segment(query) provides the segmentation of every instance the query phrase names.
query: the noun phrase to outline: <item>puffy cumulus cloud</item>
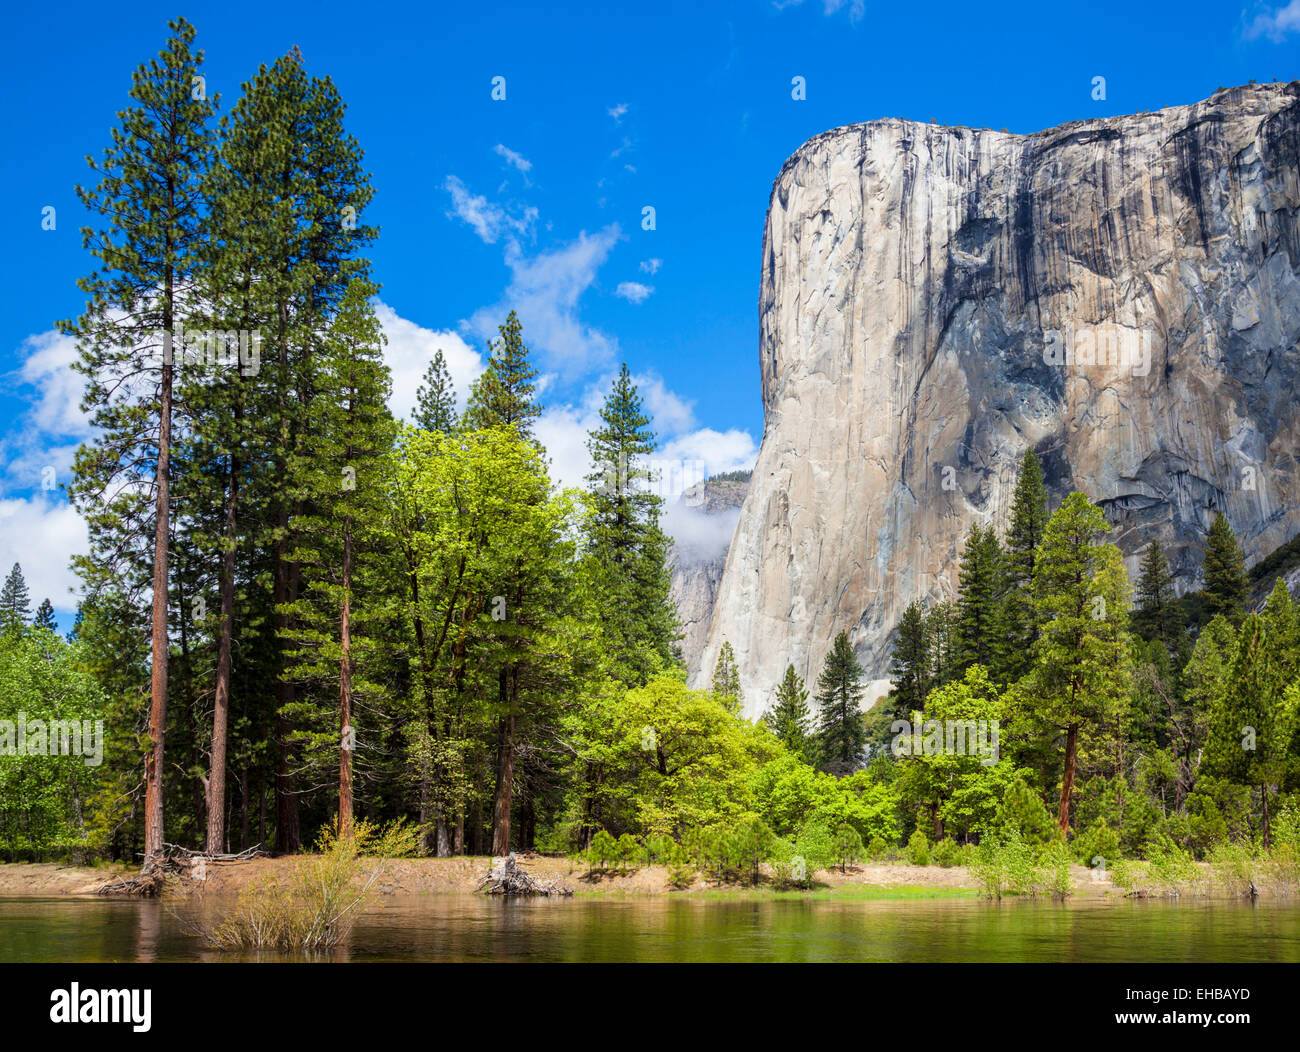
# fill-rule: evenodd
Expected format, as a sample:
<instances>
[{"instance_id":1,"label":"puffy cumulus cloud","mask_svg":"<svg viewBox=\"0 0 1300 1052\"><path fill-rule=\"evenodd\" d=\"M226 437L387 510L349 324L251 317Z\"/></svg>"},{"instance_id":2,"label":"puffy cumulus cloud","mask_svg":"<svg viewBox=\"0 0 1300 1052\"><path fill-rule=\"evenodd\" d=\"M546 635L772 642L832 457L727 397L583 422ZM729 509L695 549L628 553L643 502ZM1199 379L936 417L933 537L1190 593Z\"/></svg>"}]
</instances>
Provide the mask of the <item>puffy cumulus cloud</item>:
<instances>
[{"instance_id":1,"label":"puffy cumulus cloud","mask_svg":"<svg viewBox=\"0 0 1300 1052\"><path fill-rule=\"evenodd\" d=\"M449 218L457 218L469 225L484 243L494 244L504 236L523 235L530 233L538 217L538 209L526 206L520 213L513 215L501 206L489 201L485 196L471 193L462 181L454 176L449 176L444 183L444 188L451 194L452 208L447 214Z\"/></svg>"},{"instance_id":2,"label":"puffy cumulus cloud","mask_svg":"<svg viewBox=\"0 0 1300 1052\"><path fill-rule=\"evenodd\" d=\"M465 324L466 331L481 339L494 338L509 309L517 310L525 326L525 339L529 347L540 355L542 366L569 381L604 366L614 358L618 349L617 340L580 319L579 302L596 281L597 274L621 236L616 223L593 234L581 232L577 238L552 250L528 256L514 240L507 244L506 259L512 278L500 303L475 312Z\"/></svg>"},{"instance_id":3,"label":"puffy cumulus cloud","mask_svg":"<svg viewBox=\"0 0 1300 1052\"><path fill-rule=\"evenodd\" d=\"M21 564L31 597L33 611L43 598L49 598L56 611L65 613L75 611L76 599L70 590L79 587L79 580L70 568L71 555L88 550L88 534L84 521L67 501L50 500L42 496L0 499L0 565L5 573L16 562Z\"/></svg>"},{"instance_id":4,"label":"puffy cumulus cloud","mask_svg":"<svg viewBox=\"0 0 1300 1052\"><path fill-rule=\"evenodd\" d=\"M643 272L653 276L662 267L662 260L658 258L651 258L640 262L639 269Z\"/></svg>"},{"instance_id":5,"label":"puffy cumulus cloud","mask_svg":"<svg viewBox=\"0 0 1300 1052\"><path fill-rule=\"evenodd\" d=\"M1266 10L1255 17L1243 30L1243 35L1248 41L1264 37L1275 43L1282 43L1288 35L1300 31L1300 0L1292 0L1286 6L1275 10Z\"/></svg>"},{"instance_id":6,"label":"puffy cumulus cloud","mask_svg":"<svg viewBox=\"0 0 1300 1052\"><path fill-rule=\"evenodd\" d=\"M472 383L483 370L484 362L457 332L443 330L431 330L400 316L384 302L378 301L375 306L376 314L387 339L385 358L392 375L392 392L388 404L395 415L410 419L424 374L437 349L441 349L454 385L459 407L464 407Z\"/></svg>"},{"instance_id":7,"label":"puffy cumulus cloud","mask_svg":"<svg viewBox=\"0 0 1300 1052\"><path fill-rule=\"evenodd\" d=\"M639 304L645 301L654 291L653 287L639 282L626 281L618 284L616 291L616 295L634 304Z\"/></svg>"},{"instance_id":8,"label":"puffy cumulus cloud","mask_svg":"<svg viewBox=\"0 0 1300 1052\"><path fill-rule=\"evenodd\" d=\"M89 436L91 429L89 417L80 407L84 386L84 379L72 366L79 356L74 339L53 330L26 338L20 351L25 357L18 371L20 381L37 387L37 395L29 415L30 424L49 434L82 438Z\"/></svg>"},{"instance_id":9,"label":"puffy cumulus cloud","mask_svg":"<svg viewBox=\"0 0 1300 1052\"><path fill-rule=\"evenodd\" d=\"M580 405L560 404L547 406L535 424L534 433L546 450L550 465L552 480L557 486L586 488L586 478L592 471L591 458L586 445L589 432L599 425L598 406L588 402Z\"/></svg>"},{"instance_id":10,"label":"puffy cumulus cloud","mask_svg":"<svg viewBox=\"0 0 1300 1052\"><path fill-rule=\"evenodd\" d=\"M629 106L625 103L621 103L608 109L607 112L614 120L616 124L621 122L622 117L627 113Z\"/></svg>"},{"instance_id":11,"label":"puffy cumulus cloud","mask_svg":"<svg viewBox=\"0 0 1300 1052\"><path fill-rule=\"evenodd\" d=\"M84 386L83 377L72 368L78 354L73 338L52 330L27 337L20 346L21 365L6 378L27 397L28 407L12 421L9 432L0 437L0 454L4 467L0 475L7 487L25 489L44 485L49 480L49 469L53 469L55 484L65 483L69 480L73 456L78 445L92 434L89 416L80 409Z\"/></svg>"},{"instance_id":12,"label":"puffy cumulus cloud","mask_svg":"<svg viewBox=\"0 0 1300 1052\"><path fill-rule=\"evenodd\" d=\"M746 430L734 429L721 432L711 428L701 428L677 436L664 443L656 457L678 463L696 465L708 477L725 472L752 469L757 456L757 446L753 438Z\"/></svg>"}]
</instances>

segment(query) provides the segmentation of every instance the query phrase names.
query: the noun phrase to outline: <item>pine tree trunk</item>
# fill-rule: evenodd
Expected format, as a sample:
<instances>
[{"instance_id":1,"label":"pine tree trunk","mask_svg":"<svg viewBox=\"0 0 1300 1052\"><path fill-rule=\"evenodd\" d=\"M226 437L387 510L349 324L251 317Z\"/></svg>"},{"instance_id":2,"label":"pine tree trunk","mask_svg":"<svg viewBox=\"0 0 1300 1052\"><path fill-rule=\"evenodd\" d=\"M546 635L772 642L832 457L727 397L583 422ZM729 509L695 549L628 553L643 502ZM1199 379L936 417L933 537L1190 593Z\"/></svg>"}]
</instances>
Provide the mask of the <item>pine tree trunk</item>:
<instances>
[{"instance_id":1,"label":"pine tree trunk","mask_svg":"<svg viewBox=\"0 0 1300 1052\"><path fill-rule=\"evenodd\" d=\"M301 836L295 784L291 769L291 750L289 738L292 728L291 722L284 712L284 707L294 700L294 685L278 678L275 685L276 709L274 732L277 744L277 768L274 782L276 813L275 850L277 854L291 854L300 850ZM276 607L290 600L291 595L289 566L286 562L283 541L277 541L275 547L275 581L274 594ZM275 617L278 637L283 640L280 634L288 626L289 618L277 610ZM283 669L286 645L280 641L280 662ZM287 516L281 516L281 522L287 530Z\"/></svg>"},{"instance_id":2,"label":"pine tree trunk","mask_svg":"<svg viewBox=\"0 0 1300 1052\"><path fill-rule=\"evenodd\" d=\"M352 765L353 740L352 722L352 690L350 661L351 641L350 612L350 593L352 577L352 542L350 528L345 525L343 538L342 587L343 596L340 629L341 656L340 661L340 726L339 779L339 829L341 837L351 836L353 824Z\"/></svg>"},{"instance_id":3,"label":"pine tree trunk","mask_svg":"<svg viewBox=\"0 0 1300 1052\"><path fill-rule=\"evenodd\" d=\"M1078 723L1071 723L1068 728L1064 771L1058 816L1058 824L1063 836L1068 832L1071 797L1075 771L1077 748Z\"/></svg>"},{"instance_id":4,"label":"pine tree trunk","mask_svg":"<svg viewBox=\"0 0 1300 1052\"><path fill-rule=\"evenodd\" d=\"M224 530L224 540L219 587L220 617L210 767L207 808L208 815L206 843L208 853L220 853L225 840L226 769L229 705L232 655L234 574L235 570L235 543L237 536L236 504L238 493L238 464L232 455L227 491Z\"/></svg>"},{"instance_id":5,"label":"pine tree trunk","mask_svg":"<svg viewBox=\"0 0 1300 1052\"><path fill-rule=\"evenodd\" d=\"M512 705L500 720L498 730L498 783L494 812L494 833L492 850L494 855L504 856L509 854L511 835L511 816L514 774L515 716ZM508 670L502 670L501 693L509 702L508 679Z\"/></svg>"},{"instance_id":6,"label":"pine tree trunk","mask_svg":"<svg viewBox=\"0 0 1300 1052\"><path fill-rule=\"evenodd\" d=\"M150 750L146 759L145 780L145 826L144 867L148 868L162 851L164 839L163 782L168 676L168 622L169 486L173 375L172 348L174 279L169 267L164 281L163 320L165 348L161 370L158 445L158 455L155 473L155 528L152 589L151 696L149 723Z\"/></svg>"}]
</instances>

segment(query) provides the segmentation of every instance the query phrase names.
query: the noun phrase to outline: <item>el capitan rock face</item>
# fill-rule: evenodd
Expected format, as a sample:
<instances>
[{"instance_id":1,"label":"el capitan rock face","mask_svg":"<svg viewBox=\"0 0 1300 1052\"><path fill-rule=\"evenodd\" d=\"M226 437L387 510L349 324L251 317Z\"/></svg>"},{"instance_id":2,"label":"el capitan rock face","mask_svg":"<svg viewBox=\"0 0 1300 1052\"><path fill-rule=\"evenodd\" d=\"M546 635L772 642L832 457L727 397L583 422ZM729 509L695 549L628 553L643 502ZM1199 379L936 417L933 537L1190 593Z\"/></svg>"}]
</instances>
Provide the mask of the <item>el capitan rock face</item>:
<instances>
[{"instance_id":1,"label":"el capitan rock face","mask_svg":"<svg viewBox=\"0 0 1300 1052\"><path fill-rule=\"evenodd\" d=\"M1132 574L1144 543L1162 541L1183 589L1196 584L1204 536L1215 510L1226 512L1251 560L1284 542L1300 528L1300 410L1294 398L1300 366L1300 84L1227 89L1196 105L1066 125L1028 136L885 119L837 129L811 139L786 162L774 184L763 240L759 316L765 429L762 446L713 606L708 641L693 668L693 683L706 683L724 639L736 649L748 716L764 710L788 662L812 684L836 632L847 629L869 678L887 676L890 634L909 600L954 594L961 541L973 521L1005 526L1019 458L1028 445L1040 455L1054 502L1080 488L1105 507Z\"/></svg>"}]
</instances>

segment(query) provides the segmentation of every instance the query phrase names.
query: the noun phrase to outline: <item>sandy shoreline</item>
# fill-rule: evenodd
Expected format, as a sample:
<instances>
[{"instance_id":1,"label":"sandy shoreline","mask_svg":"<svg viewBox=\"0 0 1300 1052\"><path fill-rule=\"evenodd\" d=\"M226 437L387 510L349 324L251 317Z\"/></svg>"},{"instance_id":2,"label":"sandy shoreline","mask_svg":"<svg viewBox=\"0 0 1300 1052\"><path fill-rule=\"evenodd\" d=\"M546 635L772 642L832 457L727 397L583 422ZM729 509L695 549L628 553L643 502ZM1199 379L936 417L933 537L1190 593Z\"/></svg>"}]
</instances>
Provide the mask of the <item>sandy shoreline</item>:
<instances>
[{"instance_id":1,"label":"sandy shoreline","mask_svg":"<svg viewBox=\"0 0 1300 1052\"><path fill-rule=\"evenodd\" d=\"M842 873L837 869L816 871L813 892L836 891L898 893L906 890L939 894L975 895L979 887L964 867L913 866L905 863L863 863ZM472 894L493 861L486 857L387 859L374 889L377 894ZM579 896L608 895L680 895L685 892L670 887L666 867L644 866L624 872L593 872L576 860L533 856L521 860L526 870L541 880L562 880ZM43 863L0 864L0 897L93 896L100 885L133 873L126 865L83 867ZM169 886L168 895L189 895L201 890L204 895L231 896L261 884L287 882L303 856L208 864L203 882L178 880ZM1074 897L1119 896L1124 892L1107 881L1097 881L1089 869L1074 865L1071 870ZM699 877L685 893L770 893L774 887L765 879L756 890L747 884L716 885Z\"/></svg>"}]
</instances>

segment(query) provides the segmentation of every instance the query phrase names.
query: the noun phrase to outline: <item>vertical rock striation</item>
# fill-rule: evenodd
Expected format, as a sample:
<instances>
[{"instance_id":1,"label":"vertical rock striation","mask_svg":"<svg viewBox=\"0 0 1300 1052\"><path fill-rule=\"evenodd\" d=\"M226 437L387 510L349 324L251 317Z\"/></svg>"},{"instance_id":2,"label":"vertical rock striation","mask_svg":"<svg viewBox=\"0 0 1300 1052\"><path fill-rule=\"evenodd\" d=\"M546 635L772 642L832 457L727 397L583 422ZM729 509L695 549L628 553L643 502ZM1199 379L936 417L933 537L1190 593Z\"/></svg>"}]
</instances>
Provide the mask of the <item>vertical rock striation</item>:
<instances>
[{"instance_id":1,"label":"vertical rock striation","mask_svg":"<svg viewBox=\"0 0 1300 1052\"><path fill-rule=\"evenodd\" d=\"M915 597L952 595L960 544L972 521L1005 525L1018 460L1027 446L1038 451L1054 500L1081 488L1104 506L1132 572L1145 542L1162 541L1183 589L1196 581L1205 532L1216 510L1227 514L1251 559L1286 541L1300 526L1297 461L1300 312L1300 84L1225 89L1197 105L1067 125L1027 136L886 119L837 129L811 139L788 160L775 180L764 234L759 305L764 438L718 591L694 682L705 682L724 638L736 649L749 716L764 708L788 661L812 681L836 632L847 628L869 676L887 676L889 639L904 606Z\"/></svg>"}]
</instances>

